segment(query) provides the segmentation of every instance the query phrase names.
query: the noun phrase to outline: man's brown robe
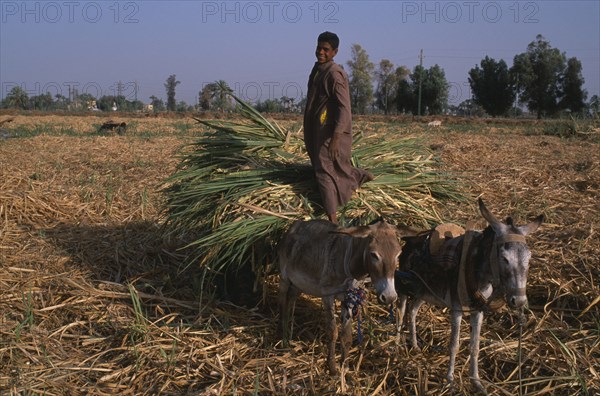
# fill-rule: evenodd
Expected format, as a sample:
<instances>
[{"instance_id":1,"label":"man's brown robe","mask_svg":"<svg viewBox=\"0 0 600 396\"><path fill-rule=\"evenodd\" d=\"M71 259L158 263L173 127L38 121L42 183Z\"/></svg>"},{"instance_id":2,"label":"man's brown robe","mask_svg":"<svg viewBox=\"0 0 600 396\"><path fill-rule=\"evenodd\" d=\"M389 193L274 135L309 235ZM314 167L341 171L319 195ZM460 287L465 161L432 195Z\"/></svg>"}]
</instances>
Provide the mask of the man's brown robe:
<instances>
[{"instance_id":1,"label":"man's brown robe","mask_svg":"<svg viewBox=\"0 0 600 396\"><path fill-rule=\"evenodd\" d=\"M365 182L370 180L371 176L367 171L353 167L351 163L352 129L352 120L348 78L342 67L331 61L323 64L316 63L311 72L308 84L307 100L304 118L304 140L318 183L325 211L329 214L336 213L338 207L343 205L350 200L353 192ZM335 162L330 159L328 148L333 134L339 135L341 142L341 154L339 160Z\"/></svg>"}]
</instances>

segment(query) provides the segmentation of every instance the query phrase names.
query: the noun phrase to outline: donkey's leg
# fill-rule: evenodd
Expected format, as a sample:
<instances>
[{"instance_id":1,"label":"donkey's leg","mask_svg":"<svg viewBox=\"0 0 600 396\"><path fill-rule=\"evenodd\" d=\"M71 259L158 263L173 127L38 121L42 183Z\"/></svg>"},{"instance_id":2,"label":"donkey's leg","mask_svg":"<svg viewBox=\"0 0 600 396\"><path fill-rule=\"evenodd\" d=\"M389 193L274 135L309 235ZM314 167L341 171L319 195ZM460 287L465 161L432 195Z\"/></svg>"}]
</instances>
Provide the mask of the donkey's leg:
<instances>
[{"instance_id":1,"label":"donkey's leg","mask_svg":"<svg viewBox=\"0 0 600 396\"><path fill-rule=\"evenodd\" d=\"M290 320L293 320L295 303L301 292L287 279L281 278L279 284L280 316L279 325L285 347L287 346L292 335L291 325Z\"/></svg>"},{"instance_id":2,"label":"donkey's leg","mask_svg":"<svg viewBox=\"0 0 600 396\"><path fill-rule=\"evenodd\" d=\"M288 337L289 313L287 309L288 305L288 301L287 297L289 288L292 283L287 279L281 277L279 284L279 324L278 326L281 333L284 345L287 345L288 341Z\"/></svg>"},{"instance_id":3,"label":"donkey's leg","mask_svg":"<svg viewBox=\"0 0 600 396\"><path fill-rule=\"evenodd\" d=\"M416 320L419 309L425 301L419 298L415 298L411 303L410 320L410 332L411 344L412 348L420 350L417 339L416 328Z\"/></svg>"},{"instance_id":4,"label":"donkey's leg","mask_svg":"<svg viewBox=\"0 0 600 396\"><path fill-rule=\"evenodd\" d=\"M352 339L352 315L349 309L345 309L342 307L341 319L342 323L342 328L340 337L342 353L341 356L341 366L343 367L349 351Z\"/></svg>"},{"instance_id":5,"label":"donkey's leg","mask_svg":"<svg viewBox=\"0 0 600 396\"><path fill-rule=\"evenodd\" d=\"M461 321L463 313L461 310L451 310L451 335L449 349L449 365L446 377L448 382L452 383L454 379L454 375L453 375L455 366L456 356L459 350Z\"/></svg>"},{"instance_id":6,"label":"donkey's leg","mask_svg":"<svg viewBox=\"0 0 600 396\"><path fill-rule=\"evenodd\" d=\"M399 293L398 296L396 312L396 322L397 336L399 337L400 335L406 311L406 306L408 297L405 295Z\"/></svg>"},{"instance_id":7,"label":"donkey's leg","mask_svg":"<svg viewBox=\"0 0 600 396\"><path fill-rule=\"evenodd\" d=\"M478 361L480 346L480 334L484 312L478 311L471 313L470 324L471 324L470 355L470 374L472 383L477 389L480 392L487 395L487 392L481 383L478 368Z\"/></svg>"},{"instance_id":8,"label":"donkey's leg","mask_svg":"<svg viewBox=\"0 0 600 396\"><path fill-rule=\"evenodd\" d=\"M295 310L296 302L301 293L299 289L292 284L288 289L287 298L287 303L286 312L288 312L289 324L288 323L289 335L290 340L293 336L294 322Z\"/></svg>"},{"instance_id":9,"label":"donkey's leg","mask_svg":"<svg viewBox=\"0 0 600 396\"><path fill-rule=\"evenodd\" d=\"M329 339L328 342L328 356L327 361L330 372L333 375L337 375L338 371L335 359L335 345L337 340L338 332L335 315L335 300L333 296L322 297L322 302L325 310L327 331Z\"/></svg>"}]
</instances>

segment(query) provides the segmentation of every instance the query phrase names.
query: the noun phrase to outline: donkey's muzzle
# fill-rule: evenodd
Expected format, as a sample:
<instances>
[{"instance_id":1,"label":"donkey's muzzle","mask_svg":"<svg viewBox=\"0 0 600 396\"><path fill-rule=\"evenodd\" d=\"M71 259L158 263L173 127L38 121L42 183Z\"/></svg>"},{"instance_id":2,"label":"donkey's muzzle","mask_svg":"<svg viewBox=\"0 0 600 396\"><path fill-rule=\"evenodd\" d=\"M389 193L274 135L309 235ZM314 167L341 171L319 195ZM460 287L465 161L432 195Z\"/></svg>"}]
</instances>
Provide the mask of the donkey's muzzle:
<instances>
[{"instance_id":1,"label":"donkey's muzzle","mask_svg":"<svg viewBox=\"0 0 600 396\"><path fill-rule=\"evenodd\" d=\"M383 293L378 295L378 300L380 304L386 305L394 303L397 299L397 295L394 291L394 293Z\"/></svg>"},{"instance_id":2,"label":"donkey's muzzle","mask_svg":"<svg viewBox=\"0 0 600 396\"><path fill-rule=\"evenodd\" d=\"M397 294L394 283L393 279L382 278L374 282L374 287L377 294L377 298L379 303L384 305L388 305L394 303L397 299Z\"/></svg>"},{"instance_id":3,"label":"donkey's muzzle","mask_svg":"<svg viewBox=\"0 0 600 396\"><path fill-rule=\"evenodd\" d=\"M518 289L511 289L507 290L506 298L508 304L510 308L519 308L527 306L527 302L528 302L526 294L526 288L520 288Z\"/></svg>"}]
</instances>

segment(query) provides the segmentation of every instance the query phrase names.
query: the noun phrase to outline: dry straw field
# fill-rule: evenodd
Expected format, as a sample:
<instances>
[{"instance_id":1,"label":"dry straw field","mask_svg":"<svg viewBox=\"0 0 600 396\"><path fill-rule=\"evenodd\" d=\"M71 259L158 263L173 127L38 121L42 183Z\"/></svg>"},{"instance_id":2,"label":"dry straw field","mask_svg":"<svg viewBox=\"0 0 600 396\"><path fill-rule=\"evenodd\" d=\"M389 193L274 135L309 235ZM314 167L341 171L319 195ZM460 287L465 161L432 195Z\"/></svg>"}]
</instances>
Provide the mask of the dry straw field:
<instances>
[{"instance_id":1,"label":"dry straw field","mask_svg":"<svg viewBox=\"0 0 600 396\"><path fill-rule=\"evenodd\" d=\"M96 133L105 118L92 116L28 115L16 114L13 121L2 126L10 137L0 140L0 394L5 395L282 395L286 394L419 395L468 394L468 343L463 341L457 363L455 389L444 388L449 330L448 312L434 308L424 308L417 326L423 351L414 351L396 340L394 327L383 308L369 302L362 327L365 340L351 350L347 381L327 374L321 312L318 300L302 297L296 309L297 328L290 348L283 348L277 331L276 274L268 279L261 303L254 307L240 307L224 301L200 299L201 278L197 267L183 268L186 251L161 231L163 199L156 188L176 169L180 147L206 131L189 118L126 118L128 129L124 136ZM488 207L499 217L513 216L518 224L544 213L547 221L529 240L532 254L528 293L530 307L522 332L520 371L518 365L519 328L516 314L505 309L485 317L482 336L481 378L492 395L591 395L600 393L600 162L598 125L560 137L553 123L446 121L439 128L428 128L425 123L406 119L357 119L356 131L420 137L438 155L447 171L462 174L469 203L437 202L436 210L441 220L463 224L478 217L475 197L482 195ZM300 118L281 120L281 124L297 132ZM469 338L466 324L460 338Z\"/></svg>"}]
</instances>

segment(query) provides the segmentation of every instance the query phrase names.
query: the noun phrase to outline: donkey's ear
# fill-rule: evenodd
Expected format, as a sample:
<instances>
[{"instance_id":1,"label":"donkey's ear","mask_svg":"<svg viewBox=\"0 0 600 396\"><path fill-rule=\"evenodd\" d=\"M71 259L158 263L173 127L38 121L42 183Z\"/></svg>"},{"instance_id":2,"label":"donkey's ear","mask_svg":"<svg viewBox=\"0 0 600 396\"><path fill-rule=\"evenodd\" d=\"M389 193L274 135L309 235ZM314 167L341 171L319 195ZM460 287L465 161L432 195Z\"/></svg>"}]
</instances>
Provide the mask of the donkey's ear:
<instances>
[{"instance_id":1,"label":"donkey's ear","mask_svg":"<svg viewBox=\"0 0 600 396\"><path fill-rule=\"evenodd\" d=\"M488 210L483 201L481 197L478 200L478 205L481 213L484 218L491 224L496 223L500 223L500 221Z\"/></svg>"},{"instance_id":2,"label":"donkey's ear","mask_svg":"<svg viewBox=\"0 0 600 396\"><path fill-rule=\"evenodd\" d=\"M369 225L374 225L380 222L383 222L384 220L383 216L379 216L379 217L372 221L367 225L371 226Z\"/></svg>"},{"instance_id":3,"label":"donkey's ear","mask_svg":"<svg viewBox=\"0 0 600 396\"><path fill-rule=\"evenodd\" d=\"M415 236L422 232L424 230L418 230L406 225L396 225L396 231L397 235L401 238Z\"/></svg>"},{"instance_id":4,"label":"donkey's ear","mask_svg":"<svg viewBox=\"0 0 600 396\"><path fill-rule=\"evenodd\" d=\"M353 226L355 227L339 228L335 230L329 232L331 232L331 233L348 235L353 237L362 238L367 237L371 232L371 227L373 226Z\"/></svg>"},{"instance_id":5,"label":"donkey's ear","mask_svg":"<svg viewBox=\"0 0 600 396\"><path fill-rule=\"evenodd\" d=\"M539 215L536 219L528 224L523 226L517 227L522 234L525 235L535 232L542 223L544 219L544 215Z\"/></svg>"},{"instance_id":6,"label":"donkey's ear","mask_svg":"<svg viewBox=\"0 0 600 396\"><path fill-rule=\"evenodd\" d=\"M482 215L496 233L496 234L500 234L505 231L507 226L496 218L486 207L482 199L480 197L478 201L480 211Z\"/></svg>"}]
</instances>

